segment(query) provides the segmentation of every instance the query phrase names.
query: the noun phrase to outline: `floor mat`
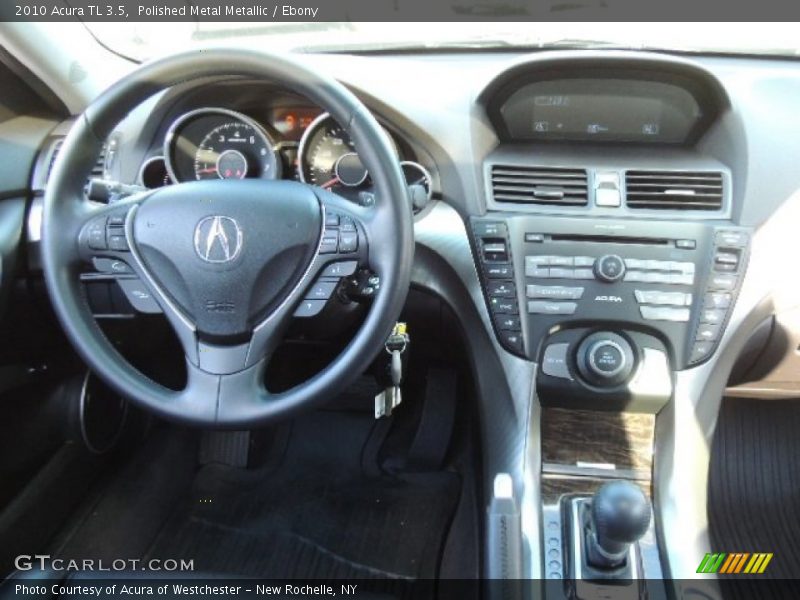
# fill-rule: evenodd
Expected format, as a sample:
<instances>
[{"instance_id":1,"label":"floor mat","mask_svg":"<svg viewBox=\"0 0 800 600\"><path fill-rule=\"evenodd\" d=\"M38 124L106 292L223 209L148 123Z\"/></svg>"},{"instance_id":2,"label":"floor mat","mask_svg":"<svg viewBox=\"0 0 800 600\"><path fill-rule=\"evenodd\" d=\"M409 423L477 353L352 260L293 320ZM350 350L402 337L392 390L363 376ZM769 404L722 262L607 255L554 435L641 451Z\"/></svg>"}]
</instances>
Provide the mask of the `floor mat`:
<instances>
[{"instance_id":1,"label":"floor mat","mask_svg":"<svg viewBox=\"0 0 800 600\"><path fill-rule=\"evenodd\" d=\"M322 417L295 424L285 456L279 467L244 470L213 463L200 468L188 499L178 506L147 554L150 558L194 558L195 570L265 578L370 579L399 583L435 577L445 537L461 491L459 475L447 472L389 477L365 478L360 471L360 454L372 424L363 417L337 418L334 425Z\"/></svg>"},{"instance_id":2,"label":"floor mat","mask_svg":"<svg viewBox=\"0 0 800 600\"><path fill-rule=\"evenodd\" d=\"M758 401L739 399L726 399L722 406L712 447L708 496L709 529L713 550L723 552L762 552L774 554L764 574L757 576L760 580L767 578L774 580L800 578L800 487L800 401ZM727 585L722 581L728 598L765 597L766 588L761 584L755 597L745 584ZM787 585L775 583L775 597L782 597ZM742 575L733 575L739 582Z\"/></svg>"}]
</instances>

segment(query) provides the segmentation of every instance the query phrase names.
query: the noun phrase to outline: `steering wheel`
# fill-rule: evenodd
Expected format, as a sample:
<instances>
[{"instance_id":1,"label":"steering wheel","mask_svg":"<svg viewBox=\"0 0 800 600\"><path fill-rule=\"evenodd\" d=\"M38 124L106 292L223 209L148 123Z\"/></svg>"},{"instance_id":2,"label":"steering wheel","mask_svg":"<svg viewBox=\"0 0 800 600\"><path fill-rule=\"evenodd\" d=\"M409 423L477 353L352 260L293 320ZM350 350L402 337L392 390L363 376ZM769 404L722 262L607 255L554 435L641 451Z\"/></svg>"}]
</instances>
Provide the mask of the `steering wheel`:
<instances>
[{"instance_id":1,"label":"steering wheel","mask_svg":"<svg viewBox=\"0 0 800 600\"><path fill-rule=\"evenodd\" d=\"M284 418L329 399L363 372L384 344L407 296L413 253L413 222L403 175L386 134L363 104L343 85L285 57L240 50L191 51L147 64L127 75L96 99L75 122L59 153L44 197L42 243L43 269L53 307L69 339L86 362L109 386L141 407L177 422L223 428L245 428ZM106 205L86 200L83 187L104 141L125 115L157 91L191 80L219 76L237 76L271 81L299 93L329 112L349 133L374 181L376 202L371 207L361 207L319 187L292 181L241 180L195 181L152 190ZM92 315L80 283L81 268L98 257L125 261L148 288L176 333L185 354L188 375L185 388L177 392L156 383L131 366L105 337ZM298 308L320 278L329 282L356 264L370 267L382 281L362 325L342 352L319 374L287 391L271 394L264 380L266 365Z\"/></svg>"}]
</instances>

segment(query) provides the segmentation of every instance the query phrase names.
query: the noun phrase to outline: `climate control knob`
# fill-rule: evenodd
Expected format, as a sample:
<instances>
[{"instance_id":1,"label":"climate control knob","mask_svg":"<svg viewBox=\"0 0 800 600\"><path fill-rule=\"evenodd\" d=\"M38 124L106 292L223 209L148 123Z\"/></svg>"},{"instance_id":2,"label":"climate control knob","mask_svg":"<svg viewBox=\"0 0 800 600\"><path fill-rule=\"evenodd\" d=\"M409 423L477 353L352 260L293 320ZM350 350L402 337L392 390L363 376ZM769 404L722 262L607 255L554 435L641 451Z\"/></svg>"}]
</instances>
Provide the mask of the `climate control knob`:
<instances>
[{"instance_id":1,"label":"climate control knob","mask_svg":"<svg viewBox=\"0 0 800 600\"><path fill-rule=\"evenodd\" d=\"M579 371L585 380L592 384L600 386L614 386L624 383L630 376L633 371L635 360L634 350L629 342L622 336L609 332L597 332L584 339L578 347L576 361Z\"/></svg>"},{"instance_id":2,"label":"climate control knob","mask_svg":"<svg viewBox=\"0 0 800 600\"><path fill-rule=\"evenodd\" d=\"M624 277L625 271L625 263L623 258L617 255L605 255L596 260L594 267L594 273L597 279L607 282L615 282L620 280Z\"/></svg>"}]
</instances>

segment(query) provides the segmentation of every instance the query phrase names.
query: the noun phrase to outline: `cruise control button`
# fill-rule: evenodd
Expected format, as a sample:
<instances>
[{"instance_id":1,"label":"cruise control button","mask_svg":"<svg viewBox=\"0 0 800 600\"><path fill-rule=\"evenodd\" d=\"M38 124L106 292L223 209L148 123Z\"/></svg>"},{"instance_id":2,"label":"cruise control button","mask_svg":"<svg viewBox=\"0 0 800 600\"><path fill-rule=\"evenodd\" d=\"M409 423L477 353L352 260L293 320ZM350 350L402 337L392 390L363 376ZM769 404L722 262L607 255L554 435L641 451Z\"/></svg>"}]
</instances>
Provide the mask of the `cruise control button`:
<instances>
[{"instance_id":1,"label":"cruise control button","mask_svg":"<svg viewBox=\"0 0 800 600\"><path fill-rule=\"evenodd\" d=\"M527 309L529 313L536 314L567 315L574 314L577 308L577 304L573 302L555 302L539 300L532 300L527 302Z\"/></svg>"},{"instance_id":2,"label":"cruise control button","mask_svg":"<svg viewBox=\"0 0 800 600\"><path fill-rule=\"evenodd\" d=\"M714 347L713 343L705 341L698 341L693 344L689 362L698 362L708 357L712 352Z\"/></svg>"},{"instance_id":3,"label":"cruise control button","mask_svg":"<svg viewBox=\"0 0 800 600\"><path fill-rule=\"evenodd\" d=\"M514 315L498 315L495 319L498 329L502 330L517 331L521 329L519 317Z\"/></svg>"},{"instance_id":4,"label":"cruise control button","mask_svg":"<svg viewBox=\"0 0 800 600\"><path fill-rule=\"evenodd\" d=\"M338 239L336 235L330 235L327 231L324 236L320 245L319 254L329 254L337 252L338 244Z\"/></svg>"},{"instance_id":5,"label":"cruise control button","mask_svg":"<svg viewBox=\"0 0 800 600\"><path fill-rule=\"evenodd\" d=\"M116 251L129 251L129 247L126 238L124 234L111 234L107 236L108 249Z\"/></svg>"},{"instance_id":6,"label":"cruise control button","mask_svg":"<svg viewBox=\"0 0 800 600\"><path fill-rule=\"evenodd\" d=\"M730 307L732 298L731 293L719 292L706 293L704 300L704 308L711 308L726 309Z\"/></svg>"},{"instance_id":7,"label":"cruise control button","mask_svg":"<svg viewBox=\"0 0 800 600\"><path fill-rule=\"evenodd\" d=\"M736 275L729 273L712 273L709 279L708 286L709 290L727 291L731 291L735 288L738 279Z\"/></svg>"},{"instance_id":8,"label":"cruise control button","mask_svg":"<svg viewBox=\"0 0 800 600\"><path fill-rule=\"evenodd\" d=\"M106 218L99 219L89 223L86 230L86 241L90 249L101 250L107 249L106 238Z\"/></svg>"},{"instance_id":9,"label":"cruise control button","mask_svg":"<svg viewBox=\"0 0 800 600\"><path fill-rule=\"evenodd\" d=\"M489 281L487 288L489 295L493 297L510 298L514 298L516 294L515 286L514 283L505 281Z\"/></svg>"},{"instance_id":10,"label":"cruise control button","mask_svg":"<svg viewBox=\"0 0 800 600\"><path fill-rule=\"evenodd\" d=\"M717 341L720 331L720 324L701 324L698 328L695 339L698 341Z\"/></svg>"},{"instance_id":11,"label":"cruise control button","mask_svg":"<svg viewBox=\"0 0 800 600\"><path fill-rule=\"evenodd\" d=\"M495 264L489 264L491 265L486 265L485 270L487 277L491 279L508 279L513 277L513 270L511 265Z\"/></svg>"},{"instance_id":12,"label":"cruise control button","mask_svg":"<svg viewBox=\"0 0 800 600\"><path fill-rule=\"evenodd\" d=\"M568 379L572 379L568 366L568 353L569 343L557 343L551 344L546 347L542 361L542 371L547 375L560 378Z\"/></svg>"},{"instance_id":13,"label":"cruise control button","mask_svg":"<svg viewBox=\"0 0 800 600\"><path fill-rule=\"evenodd\" d=\"M497 314L518 314L517 300L494 297L490 298L490 299L490 305L493 312Z\"/></svg>"},{"instance_id":14,"label":"cruise control button","mask_svg":"<svg viewBox=\"0 0 800 600\"><path fill-rule=\"evenodd\" d=\"M357 231L355 224L352 218L344 215L340 217L340 224L339 222L340 231L345 232L353 232Z\"/></svg>"},{"instance_id":15,"label":"cruise control button","mask_svg":"<svg viewBox=\"0 0 800 600\"><path fill-rule=\"evenodd\" d=\"M676 308L664 306L640 306L640 312L643 319L650 320L681 322L688 322L690 317L690 312L689 308Z\"/></svg>"},{"instance_id":16,"label":"cruise control button","mask_svg":"<svg viewBox=\"0 0 800 600\"><path fill-rule=\"evenodd\" d=\"M707 308L709 309L702 309L700 321L702 323L715 324L719 324L723 322L725 318L726 311L721 309Z\"/></svg>"},{"instance_id":17,"label":"cruise control button","mask_svg":"<svg viewBox=\"0 0 800 600\"><path fill-rule=\"evenodd\" d=\"M295 317L305 318L314 316L320 313L326 304L326 300L304 299L298 306L294 313Z\"/></svg>"},{"instance_id":18,"label":"cruise control button","mask_svg":"<svg viewBox=\"0 0 800 600\"><path fill-rule=\"evenodd\" d=\"M527 285L526 290L526 297L536 299L540 298L565 300L580 299L584 292L584 287L552 286Z\"/></svg>"},{"instance_id":19,"label":"cruise control button","mask_svg":"<svg viewBox=\"0 0 800 600\"><path fill-rule=\"evenodd\" d=\"M144 313L158 313L162 312L160 307L152 296L150 290L137 278L129 279L118 279L117 283L123 291L127 299L136 311Z\"/></svg>"},{"instance_id":20,"label":"cruise control button","mask_svg":"<svg viewBox=\"0 0 800 600\"><path fill-rule=\"evenodd\" d=\"M97 257L93 259L94 268L98 271L105 273L110 273L127 274L132 273L132 270L128 264L121 260L106 258L99 258Z\"/></svg>"},{"instance_id":21,"label":"cruise control button","mask_svg":"<svg viewBox=\"0 0 800 600\"><path fill-rule=\"evenodd\" d=\"M353 274L357 267L357 261L344 261L332 263L326 266L321 275L323 277L345 277Z\"/></svg>"}]
</instances>

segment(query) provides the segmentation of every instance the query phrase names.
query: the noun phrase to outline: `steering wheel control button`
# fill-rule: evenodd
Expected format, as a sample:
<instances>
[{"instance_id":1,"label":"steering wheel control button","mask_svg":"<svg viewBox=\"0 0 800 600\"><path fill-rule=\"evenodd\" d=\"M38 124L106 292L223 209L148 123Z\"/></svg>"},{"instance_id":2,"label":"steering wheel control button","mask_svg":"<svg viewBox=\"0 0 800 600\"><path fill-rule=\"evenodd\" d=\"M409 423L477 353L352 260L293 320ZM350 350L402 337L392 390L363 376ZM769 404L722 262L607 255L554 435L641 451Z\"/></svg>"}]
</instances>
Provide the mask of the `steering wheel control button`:
<instances>
[{"instance_id":1,"label":"steering wheel control button","mask_svg":"<svg viewBox=\"0 0 800 600\"><path fill-rule=\"evenodd\" d=\"M85 230L85 236L86 242L89 248L95 250L107 250L106 233L106 225L107 219L104 217L89 222Z\"/></svg>"},{"instance_id":2,"label":"steering wheel control button","mask_svg":"<svg viewBox=\"0 0 800 600\"><path fill-rule=\"evenodd\" d=\"M338 249L339 253L349 253L356 252L358 248L358 236L357 232L347 232L343 231L339 234L338 243Z\"/></svg>"},{"instance_id":3,"label":"steering wheel control button","mask_svg":"<svg viewBox=\"0 0 800 600\"><path fill-rule=\"evenodd\" d=\"M110 235L107 236L108 249L116 251L129 251L129 247L124 232L120 231L119 233L113 232L113 229L110 229Z\"/></svg>"},{"instance_id":4,"label":"steering wheel control button","mask_svg":"<svg viewBox=\"0 0 800 600\"><path fill-rule=\"evenodd\" d=\"M149 289L137 278L131 278L129 279L118 279L117 282L123 291L127 299L136 311L143 313L153 314L162 312L160 307L153 297Z\"/></svg>"},{"instance_id":5,"label":"steering wheel control button","mask_svg":"<svg viewBox=\"0 0 800 600\"><path fill-rule=\"evenodd\" d=\"M322 311L326 304L326 300L304 299L298 306L294 313L294 317L305 318L312 317L317 315Z\"/></svg>"},{"instance_id":6,"label":"steering wheel control button","mask_svg":"<svg viewBox=\"0 0 800 600\"><path fill-rule=\"evenodd\" d=\"M318 281L310 288L305 299L327 300L331 297L339 281Z\"/></svg>"},{"instance_id":7,"label":"steering wheel control button","mask_svg":"<svg viewBox=\"0 0 800 600\"><path fill-rule=\"evenodd\" d=\"M322 254L335 254L338 249L338 236L335 232L331 234L326 231L326 232L323 236L320 246L319 253Z\"/></svg>"},{"instance_id":8,"label":"steering wheel control button","mask_svg":"<svg viewBox=\"0 0 800 600\"><path fill-rule=\"evenodd\" d=\"M526 297L533 299L575 300L580 299L584 292L584 287L552 286L544 286L531 284L526 286Z\"/></svg>"},{"instance_id":9,"label":"steering wheel control button","mask_svg":"<svg viewBox=\"0 0 800 600\"><path fill-rule=\"evenodd\" d=\"M128 274L132 273L132 270L128 264L121 260L106 258L94 257L93 262L94 268L98 271L103 273L122 274Z\"/></svg>"},{"instance_id":10,"label":"steering wheel control button","mask_svg":"<svg viewBox=\"0 0 800 600\"><path fill-rule=\"evenodd\" d=\"M568 363L568 357L569 343L554 343L546 347L542 361L542 369L543 373L552 377L567 379L572 379Z\"/></svg>"},{"instance_id":11,"label":"steering wheel control button","mask_svg":"<svg viewBox=\"0 0 800 600\"><path fill-rule=\"evenodd\" d=\"M325 228L335 228L339 226L340 218L338 214L329 212L325 216Z\"/></svg>"},{"instance_id":12,"label":"steering wheel control button","mask_svg":"<svg viewBox=\"0 0 800 600\"><path fill-rule=\"evenodd\" d=\"M321 275L323 277L335 277L337 278L349 276L356 272L357 265L357 261L344 261L332 263L326 266Z\"/></svg>"},{"instance_id":13,"label":"steering wheel control button","mask_svg":"<svg viewBox=\"0 0 800 600\"><path fill-rule=\"evenodd\" d=\"M605 255L597 260L594 266L595 276L600 280L610 283L615 282L623 278L625 273L626 267L624 260L619 255Z\"/></svg>"},{"instance_id":14,"label":"steering wheel control button","mask_svg":"<svg viewBox=\"0 0 800 600\"><path fill-rule=\"evenodd\" d=\"M527 304L528 313L534 314L557 315L573 315L577 309L577 303L573 302L558 302L538 300L530 300Z\"/></svg>"},{"instance_id":15,"label":"steering wheel control button","mask_svg":"<svg viewBox=\"0 0 800 600\"><path fill-rule=\"evenodd\" d=\"M345 216L341 216L339 226L341 232L357 232L356 227L354 221L349 217Z\"/></svg>"},{"instance_id":16,"label":"steering wheel control button","mask_svg":"<svg viewBox=\"0 0 800 600\"><path fill-rule=\"evenodd\" d=\"M582 341L578 348L576 358L579 371L586 381L593 384L603 386L615 386L627 381L634 369L634 353L631 344L623 337L617 334L609 332L599 332L590 335Z\"/></svg>"}]
</instances>

